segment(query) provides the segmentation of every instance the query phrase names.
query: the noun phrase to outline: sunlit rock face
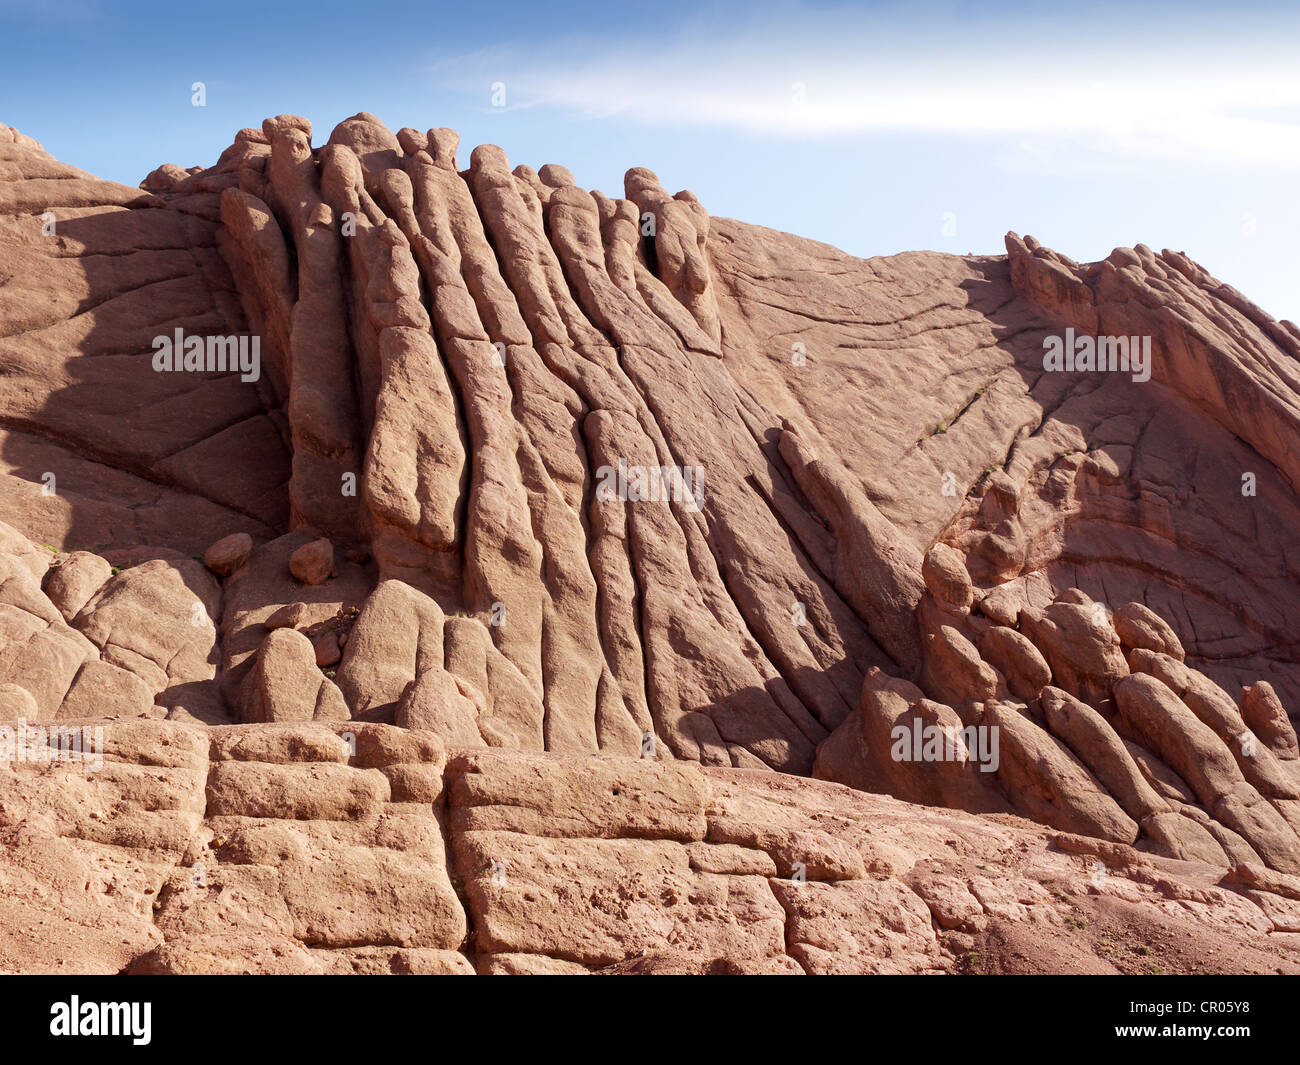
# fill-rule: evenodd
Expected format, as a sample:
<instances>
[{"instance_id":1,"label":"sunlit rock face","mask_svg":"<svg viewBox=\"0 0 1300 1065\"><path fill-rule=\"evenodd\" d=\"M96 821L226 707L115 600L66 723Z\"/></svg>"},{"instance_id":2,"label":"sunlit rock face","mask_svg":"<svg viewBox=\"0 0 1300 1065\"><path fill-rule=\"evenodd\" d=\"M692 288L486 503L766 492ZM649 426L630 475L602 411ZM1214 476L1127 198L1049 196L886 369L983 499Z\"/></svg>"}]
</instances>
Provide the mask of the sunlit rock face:
<instances>
[{"instance_id":1,"label":"sunlit rock face","mask_svg":"<svg viewBox=\"0 0 1300 1065\"><path fill-rule=\"evenodd\" d=\"M240 133L210 169L162 165L133 190L59 164L32 139L0 125L0 826L0 969L165 972L920 972L987 966L1006 972L1121 969L1071 914L1132 911L1221 944L1224 968L1296 968L1294 949L1260 944L1260 932L1300 930L1300 752L1289 714L1300 705L1294 617L1300 596L1300 330L1275 321L1179 252L1126 249L1084 265L1009 233L1006 256L962 257L923 252L860 260L826 245L719 217L643 168L628 170L621 199L578 187L564 166L513 167L499 147L479 146L462 171L453 130L390 130L363 112L314 145L310 123L284 114ZM35 933L32 906L64 923Z\"/></svg>"}]
</instances>

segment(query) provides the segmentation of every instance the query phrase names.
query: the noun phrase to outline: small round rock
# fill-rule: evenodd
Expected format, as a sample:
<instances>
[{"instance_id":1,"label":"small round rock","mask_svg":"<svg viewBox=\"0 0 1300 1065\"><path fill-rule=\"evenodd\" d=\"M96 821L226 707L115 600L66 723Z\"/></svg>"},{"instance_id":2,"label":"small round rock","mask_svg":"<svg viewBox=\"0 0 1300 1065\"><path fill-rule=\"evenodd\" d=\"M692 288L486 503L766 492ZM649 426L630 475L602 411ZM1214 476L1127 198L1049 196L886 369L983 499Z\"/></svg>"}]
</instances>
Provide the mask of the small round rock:
<instances>
[{"instance_id":1,"label":"small round rock","mask_svg":"<svg viewBox=\"0 0 1300 1065\"><path fill-rule=\"evenodd\" d=\"M215 542L205 551L203 558L204 564L212 572L222 577L231 575L246 563L253 549L253 541L247 533L234 533Z\"/></svg>"},{"instance_id":2,"label":"small round rock","mask_svg":"<svg viewBox=\"0 0 1300 1065\"><path fill-rule=\"evenodd\" d=\"M292 553L289 563L290 572L298 580L309 585L321 585L334 574L334 561L333 546L329 539L321 538L303 545Z\"/></svg>"}]
</instances>

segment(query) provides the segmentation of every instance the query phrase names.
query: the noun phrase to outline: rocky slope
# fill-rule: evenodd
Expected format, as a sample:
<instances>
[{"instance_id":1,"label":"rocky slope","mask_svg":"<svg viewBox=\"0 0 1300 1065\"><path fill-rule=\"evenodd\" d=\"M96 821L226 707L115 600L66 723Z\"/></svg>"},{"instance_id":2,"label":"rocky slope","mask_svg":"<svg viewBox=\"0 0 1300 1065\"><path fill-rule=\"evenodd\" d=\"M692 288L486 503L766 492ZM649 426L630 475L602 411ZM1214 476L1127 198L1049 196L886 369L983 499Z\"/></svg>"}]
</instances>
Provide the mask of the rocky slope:
<instances>
[{"instance_id":1,"label":"rocky slope","mask_svg":"<svg viewBox=\"0 0 1300 1065\"><path fill-rule=\"evenodd\" d=\"M361 113L313 148L310 124L287 115L242 132L211 169L162 166L132 190L57 163L28 137L0 128L0 726L103 726L105 765L0 758L2 968L113 971L1002 971L1293 970L1300 959L1300 751L1287 711L1300 706L1300 649L1292 632L1300 569L1287 550L1300 526L1300 337L1179 253L1126 248L1085 266L1010 234L1005 258L914 253L864 260L785 234L710 216L688 191L669 195L647 169L629 170L622 199L580 189L562 166L510 168L500 148L479 146L461 171L452 130L397 132ZM1152 338L1150 374L1045 371L1043 343L1064 334ZM208 355L259 341L255 370L160 368L160 354L189 338ZM897 728L942 740L947 756L898 745Z\"/></svg>"}]
</instances>

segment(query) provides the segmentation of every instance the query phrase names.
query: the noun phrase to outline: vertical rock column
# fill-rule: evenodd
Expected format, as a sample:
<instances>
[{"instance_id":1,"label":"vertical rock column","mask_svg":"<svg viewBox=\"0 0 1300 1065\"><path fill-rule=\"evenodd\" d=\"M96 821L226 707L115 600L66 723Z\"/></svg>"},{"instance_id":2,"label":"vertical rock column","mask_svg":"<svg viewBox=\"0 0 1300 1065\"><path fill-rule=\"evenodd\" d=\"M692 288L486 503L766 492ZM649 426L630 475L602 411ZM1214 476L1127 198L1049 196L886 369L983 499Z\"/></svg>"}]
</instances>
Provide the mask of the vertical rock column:
<instances>
[{"instance_id":1,"label":"vertical rock column","mask_svg":"<svg viewBox=\"0 0 1300 1065\"><path fill-rule=\"evenodd\" d=\"M355 219L355 232L348 238L349 258L359 297L355 334L367 336L378 363L367 390L373 390L372 426L365 455L362 493L371 527L372 548L384 577L398 577L430 593L458 599L461 504L466 477L466 454L453 391L430 328L429 316L421 300L420 274L405 236L374 202L366 190L361 162L348 146L332 144L321 150L322 192L336 211Z\"/></svg>"},{"instance_id":2,"label":"vertical rock column","mask_svg":"<svg viewBox=\"0 0 1300 1065\"><path fill-rule=\"evenodd\" d=\"M345 475L360 478L357 407L353 384L353 360L348 338L342 277L343 254L333 212L320 195L309 121L295 116L283 115L265 121L262 128L271 145L268 181L290 231L297 254L298 298L290 317L290 358L288 416L294 452L290 485L291 521L345 540L358 540L361 535L357 496L344 494L348 484Z\"/></svg>"},{"instance_id":3,"label":"vertical rock column","mask_svg":"<svg viewBox=\"0 0 1300 1065\"><path fill-rule=\"evenodd\" d=\"M653 172L645 168L632 168L625 176L625 189L629 198L645 216L653 215L655 231L651 243L659 277L690 312L706 334L716 342L722 337L716 301L712 290L708 260L704 250L709 228L708 215L693 194L684 191L670 197Z\"/></svg>"}]
</instances>

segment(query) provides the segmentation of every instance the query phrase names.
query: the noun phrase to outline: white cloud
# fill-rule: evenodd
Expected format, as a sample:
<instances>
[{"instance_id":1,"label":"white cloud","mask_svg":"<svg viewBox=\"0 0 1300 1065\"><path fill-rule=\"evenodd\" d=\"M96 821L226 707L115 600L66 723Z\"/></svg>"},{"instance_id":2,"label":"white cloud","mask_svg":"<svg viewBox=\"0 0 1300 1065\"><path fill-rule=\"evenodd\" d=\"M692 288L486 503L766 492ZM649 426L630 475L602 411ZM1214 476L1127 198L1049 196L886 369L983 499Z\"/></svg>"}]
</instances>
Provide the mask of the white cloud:
<instances>
[{"instance_id":1,"label":"white cloud","mask_svg":"<svg viewBox=\"0 0 1300 1065\"><path fill-rule=\"evenodd\" d=\"M506 83L512 103L553 108L586 118L618 117L641 123L730 127L753 135L786 138L832 138L877 133L907 133L1044 143L1068 141L1098 155L1138 159L1189 160L1300 169L1300 124L1285 117L1300 114L1300 65L1265 35L1235 46L1204 31L1196 43L1128 39L1108 19L1094 19L1083 33L1062 25L1039 29L1032 37L988 27L966 36L943 14L921 25L859 14L801 12L797 18L753 24L727 34L715 24L686 27L672 36L650 31L627 38L544 42L474 54L438 64L433 74L444 83L473 93L496 79Z\"/></svg>"}]
</instances>

